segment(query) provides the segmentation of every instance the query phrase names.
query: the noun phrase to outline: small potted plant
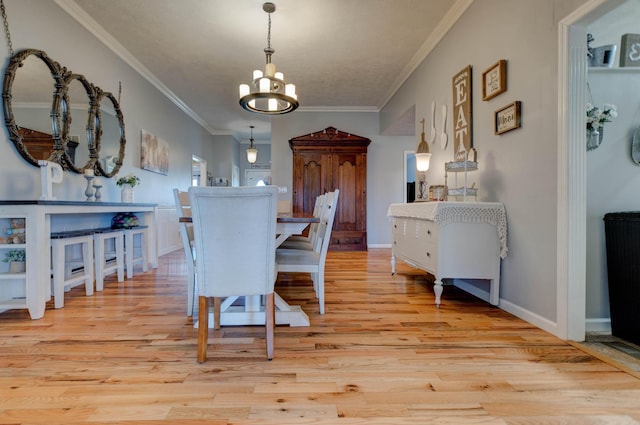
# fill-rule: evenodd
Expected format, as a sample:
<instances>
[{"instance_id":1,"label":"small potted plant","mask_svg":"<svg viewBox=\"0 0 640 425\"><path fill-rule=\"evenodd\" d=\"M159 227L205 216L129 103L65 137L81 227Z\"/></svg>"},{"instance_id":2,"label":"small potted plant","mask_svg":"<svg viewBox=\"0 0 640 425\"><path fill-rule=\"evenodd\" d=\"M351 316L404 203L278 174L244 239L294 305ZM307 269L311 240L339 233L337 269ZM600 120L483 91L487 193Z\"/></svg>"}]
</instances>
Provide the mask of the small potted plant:
<instances>
[{"instance_id":1,"label":"small potted plant","mask_svg":"<svg viewBox=\"0 0 640 425\"><path fill-rule=\"evenodd\" d=\"M24 249L11 249L5 253L5 257L3 261L10 263L9 273L21 273L25 272L25 263L26 253Z\"/></svg>"},{"instance_id":2,"label":"small potted plant","mask_svg":"<svg viewBox=\"0 0 640 425\"><path fill-rule=\"evenodd\" d=\"M121 202L133 202L134 196L133 187L140 183L140 178L132 174L128 174L128 175L121 177L116 180L116 186L122 187L121 196Z\"/></svg>"}]
</instances>

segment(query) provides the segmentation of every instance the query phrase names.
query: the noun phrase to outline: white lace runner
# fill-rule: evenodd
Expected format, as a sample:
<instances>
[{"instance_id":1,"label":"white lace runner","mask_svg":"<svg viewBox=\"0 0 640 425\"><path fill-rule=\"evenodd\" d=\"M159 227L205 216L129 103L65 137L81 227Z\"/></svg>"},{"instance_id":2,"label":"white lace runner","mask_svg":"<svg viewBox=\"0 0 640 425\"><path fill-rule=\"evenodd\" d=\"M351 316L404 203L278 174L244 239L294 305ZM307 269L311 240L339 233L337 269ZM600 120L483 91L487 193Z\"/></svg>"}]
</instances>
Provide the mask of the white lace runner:
<instances>
[{"instance_id":1,"label":"white lace runner","mask_svg":"<svg viewBox=\"0 0 640 425\"><path fill-rule=\"evenodd\" d=\"M417 202L419 203L390 204L387 215L390 217L405 217L426 219L434 221L439 225L443 225L457 222L470 223L487 223L495 226L497 231L500 242L500 257L504 259L507 255L507 222L505 209L503 203L485 202Z\"/></svg>"}]
</instances>

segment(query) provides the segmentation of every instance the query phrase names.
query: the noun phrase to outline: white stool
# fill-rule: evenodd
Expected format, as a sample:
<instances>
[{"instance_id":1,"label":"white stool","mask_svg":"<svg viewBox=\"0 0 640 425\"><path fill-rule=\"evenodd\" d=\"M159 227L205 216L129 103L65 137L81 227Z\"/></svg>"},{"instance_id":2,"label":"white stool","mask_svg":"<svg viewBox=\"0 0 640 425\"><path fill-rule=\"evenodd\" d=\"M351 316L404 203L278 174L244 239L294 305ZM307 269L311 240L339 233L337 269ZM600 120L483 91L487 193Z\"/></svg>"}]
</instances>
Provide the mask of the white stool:
<instances>
[{"instance_id":1,"label":"white stool","mask_svg":"<svg viewBox=\"0 0 640 425\"><path fill-rule=\"evenodd\" d=\"M137 226L124 229L125 241L125 264L127 279L131 279L133 275L134 264L141 263L143 272L148 272L147 251L147 230L148 226ZM140 256L136 257L134 256L135 236L139 236L140 244Z\"/></svg>"},{"instance_id":2,"label":"white stool","mask_svg":"<svg viewBox=\"0 0 640 425\"><path fill-rule=\"evenodd\" d=\"M118 282L124 282L124 231L121 229L112 229L108 228L95 230L93 234L95 263L96 287L96 291L102 291L104 284L104 277L116 271ZM105 246L107 241L113 238L114 246L114 251L107 251Z\"/></svg>"},{"instance_id":3,"label":"white stool","mask_svg":"<svg viewBox=\"0 0 640 425\"><path fill-rule=\"evenodd\" d=\"M65 290L77 285L84 281L86 294L88 296L93 295L94 289L93 284L94 278L93 273L94 269L93 264L93 237L91 233L79 234L76 232L51 233L52 265L53 279L54 305L56 309L64 307L64 294ZM82 244L82 261L77 261L67 260L66 251L66 246ZM77 271L73 269L71 264L76 264Z\"/></svg>"}]
</instances>

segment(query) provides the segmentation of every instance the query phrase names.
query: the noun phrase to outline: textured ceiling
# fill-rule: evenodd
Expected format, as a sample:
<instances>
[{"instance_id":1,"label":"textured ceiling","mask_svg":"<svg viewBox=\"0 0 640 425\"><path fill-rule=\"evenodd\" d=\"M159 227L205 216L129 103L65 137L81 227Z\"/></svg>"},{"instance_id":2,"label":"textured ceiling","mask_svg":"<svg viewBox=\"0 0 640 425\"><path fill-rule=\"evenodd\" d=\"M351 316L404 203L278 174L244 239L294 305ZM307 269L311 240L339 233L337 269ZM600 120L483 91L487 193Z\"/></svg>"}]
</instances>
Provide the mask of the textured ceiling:
<instances>
[{"instance_id":1,"label":"textured ceiling","mask_svg":"<svg viewBox=\"0 0 640 425\"><path fill-rule=\"evenodd\" d=\"M144 73L213 134L232 134L239 140L248 138L248 125L256 125L256 139L270 139L270 117L244 111L238 104L238 84L250 82L252 69L264 69L268 19L260 0L55 0L59 5L102 39L113 49ZM271 45L275 50L272 60L288 81L296 84L301 110L346 111L374 111L380 109L435 43L434 36L444 21L454 19L471 1L465 0L275 0L277 10L272 15Z\"/></svg>"}]
</instances>

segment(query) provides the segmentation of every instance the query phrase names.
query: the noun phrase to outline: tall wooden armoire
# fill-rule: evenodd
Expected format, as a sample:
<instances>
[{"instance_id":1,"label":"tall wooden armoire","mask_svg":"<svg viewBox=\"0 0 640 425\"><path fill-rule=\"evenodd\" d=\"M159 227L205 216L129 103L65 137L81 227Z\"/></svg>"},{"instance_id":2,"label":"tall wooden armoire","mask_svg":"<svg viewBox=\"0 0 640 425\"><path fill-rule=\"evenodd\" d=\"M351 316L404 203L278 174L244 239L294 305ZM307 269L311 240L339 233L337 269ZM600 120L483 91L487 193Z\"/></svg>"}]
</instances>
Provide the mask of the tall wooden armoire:
<instances>
[{"instance_id":1,"label":"tall wooden armoire","mask_svg":"<svg viewBox=\"0 0 640 425\"><path fill-rule=\"evenodd\" d=\"M330 250L367 250L366 213L366 186L367 148L370 143L370 139L340 131L333 127L328 127L324 130L290 139L289 144L293 152L292 208L294 213L301 212L312 214L317 195L339 189L338 205L333 226Z\"/></svg>"}]
</instances>

